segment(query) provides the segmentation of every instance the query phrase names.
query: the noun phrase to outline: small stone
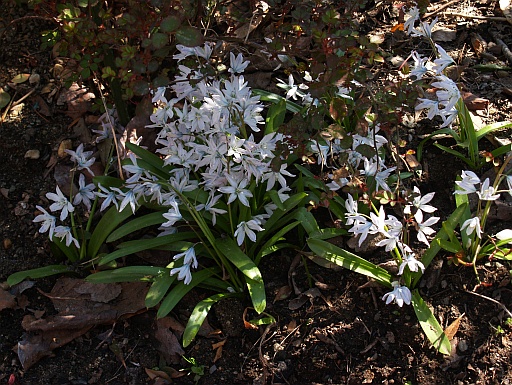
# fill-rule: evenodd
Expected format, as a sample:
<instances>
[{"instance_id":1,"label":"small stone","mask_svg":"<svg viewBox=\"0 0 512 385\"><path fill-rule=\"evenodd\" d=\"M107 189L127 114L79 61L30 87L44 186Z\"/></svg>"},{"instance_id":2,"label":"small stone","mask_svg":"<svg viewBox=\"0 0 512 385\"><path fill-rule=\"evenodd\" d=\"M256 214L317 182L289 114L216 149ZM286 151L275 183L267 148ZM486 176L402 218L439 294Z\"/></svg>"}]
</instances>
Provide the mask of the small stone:
<instances>
[{"instance_id":1,"label":"small stone","mask_svg":"<svg viewBox=\"0 0 512 385\"><path fill-rule=\"evenodd\" d=\"M468 349L468 345L466 340L460 340L457 345L458 349L460 352L464 352Z\"/></svg>"},{"instance_id":2,"label":"small stone","mask_svg":"<svg viewBox=\"0 0 512 385\"><path fill-rule=\"evenodd\" d=\"M67 156L69 156L68 155L65 150L71 150L72 148L72 141L69 139L67 139L60 142L58 150L57 154L59 158L63 158Z\"/></svg>"},{"instance_id":3,"label":"small stone","mask_svg":"<svg viewBox=\"0 0 512 385\"><path fill-rule=\"evenodd\" d=\"M34 150L29 150L25 153L24 158L33 159L35 160L40 158L40 151L36 149Z\"/></svg>"},{"instance_id":4,"label":"small stone","mask_svg":"<svg viewBox=\"0 0 512 385\"><path fill-rule=\"evenodd\" d=\"M36 73L33 73L29 78L29 82L31 85L36 84L38 84L40 81L40 75Z\"/></svg>"},{"instance_id":5,"label":"small stone","mask_svg":"<svg viewBox=\"0 0 512 385\"><path fill-rule=\"evenodd\" d=\"M4 249L8 250L9 249L12 247L12 242L9 238L5 238L3 241L3 245Z\"/></svg>"}]
</instances>

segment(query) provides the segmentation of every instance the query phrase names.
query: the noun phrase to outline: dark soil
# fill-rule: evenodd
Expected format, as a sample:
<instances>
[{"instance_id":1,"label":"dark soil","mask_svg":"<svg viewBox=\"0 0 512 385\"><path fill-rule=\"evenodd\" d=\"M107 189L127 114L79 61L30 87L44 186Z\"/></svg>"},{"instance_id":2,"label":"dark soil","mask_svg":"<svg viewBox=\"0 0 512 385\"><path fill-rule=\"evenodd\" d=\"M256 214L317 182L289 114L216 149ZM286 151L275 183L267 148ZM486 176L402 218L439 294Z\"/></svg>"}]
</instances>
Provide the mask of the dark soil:
<instances>
[{"instance_id":1,"label":"dark soil","mask_svg":"<svg viewBox=\"0 0 512 385\"><path fill-rule=\"evenodd\" d=\"M346 270L328 270L309 262L305 265L295 255L284 254L267 257L261 267L267 287L268 312L277 322L254 330L244 329L243 312L249 304L234 301L218 305L207 319L210 326L222 333L198 338L185 350L185 357L193 357L205 370L198 384L458 384L512 384L512 327L506 323L507 315L497 304L471 293L476 281L472 269L450 265L448 255L439 255L421 282L421 293L445 328L463 314L459 328L452 342L455 351L451 357L443 357L432 348L423 333L411 307L386 306L381 298L385 291L378 287L362 287L368 280ZM25 371L20 364L15 350L25 332L21 325L23 317L43 311L45 316L57 313L44 293L50 292L57 278L41 279L17 298L18 307L0 312L0 384L162 384L161 380L150 380L145 369L171 368L187 373L191 366L183 360L171 365L165 362L158 350L159 342L155 337L156 310L152 309L129 318L119 320L113 325L98 325ZM0 279L4 281L11 273L55 263L45 235L39 234L33 221L36 205L46 206L45 192L54 190L55 182L47 164L63 139L78 140L69 126L71 122L54 100L48 101L52 116L41 115L35 98L29 97L17 109L12 109L0 126L0 241ZM38 73L41 79L34 96L48 83L58 81L51 72L55 63L51 52L41 51L39 45L40 31L53 26L42 20L30 19L10 24L0 41L0 85L7 89L9 80L20 73ZM439 216L446 218L453 209L453 181L464 165L432 146L428 146L422 162L423 174L420 188L425 192L436 191L435 205L440 208ZM510 97L497 91L499 85L512 79L502 74L467 71L463 83L474 93L492 101L485 122L512 119ZM512 308L512 290L508 265L483 260L478 271L488 286L478 289L478 293ZM458 23L463 27L456 40L446 44L451 49L462 49L469 41L469 32L479 32L486 38L489 24L468 18ZM279 300L280 289L288 284L292 276L299 292L316 293L301 306L293 306L299 293L292 293L287 299ZM183 323L196 301L206 293L196 292L185 298L172 316ZM2 26L22 16L21 10L1 4ZM194 384L193 374L189 374L173 379L175 384ZM501 21L497 26L503 36L511 36L511 26ZM38 159L25 158L26 151L36 149L41 152ZM483 6L490 7L494 2L479 1L479 12L486 14ZM419 125L416 135L429 133L431 128ZM29 91L31 86L20 87L16 100ZM446 24L455 25L453 18L443 18L442 12L438 15ZM221 353L212 345L225 340Z\"/></svg>"}]
</instances>

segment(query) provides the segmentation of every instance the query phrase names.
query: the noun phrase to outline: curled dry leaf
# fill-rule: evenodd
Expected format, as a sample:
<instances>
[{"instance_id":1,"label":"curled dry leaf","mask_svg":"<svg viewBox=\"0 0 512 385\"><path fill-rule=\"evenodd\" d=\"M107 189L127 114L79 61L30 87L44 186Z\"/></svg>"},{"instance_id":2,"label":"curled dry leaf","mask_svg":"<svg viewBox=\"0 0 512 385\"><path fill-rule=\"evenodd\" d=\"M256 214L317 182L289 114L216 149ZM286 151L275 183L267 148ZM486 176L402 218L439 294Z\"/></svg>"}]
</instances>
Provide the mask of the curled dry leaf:
<instances>
[{"instance_id":1,"label":"curled dry leaf","mask_svg":"<svg viewBox=\"0 0 512 385\"><path fill-rule=\"evenodd\" d=\"M185 353L180 344L176 335L172 329L176 326L176 321L169 317L164 317L156 321L157 329L155 333L155 337L158 342L157 350L161 353L166 363L173 364L178 364ZM179 333L181 333L182 327L180 324Z\"/></svg>"},{"instance_id":2,"label":"curled dry leaf","mask_svg":"<svg viewBox=\"0 0 512 385\"><path fill-rule=\"evenodd\" d=\"M470 92L464 92L463 90L462 95L464 102L469 110L471 111L484 110L488 108L490 101L487 99L481 98L475 95Z\"/></svg>"}]
</instances>

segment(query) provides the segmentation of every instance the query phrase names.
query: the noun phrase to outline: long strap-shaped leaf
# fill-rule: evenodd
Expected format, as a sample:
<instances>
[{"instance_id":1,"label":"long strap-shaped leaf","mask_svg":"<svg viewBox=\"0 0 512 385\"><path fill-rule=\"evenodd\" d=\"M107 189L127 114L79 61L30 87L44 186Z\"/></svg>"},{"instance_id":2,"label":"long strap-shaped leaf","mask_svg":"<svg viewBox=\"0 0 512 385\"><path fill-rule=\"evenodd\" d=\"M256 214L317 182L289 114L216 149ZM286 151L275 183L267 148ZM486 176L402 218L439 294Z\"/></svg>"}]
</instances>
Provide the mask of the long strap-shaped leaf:
<instances>
[{"instance_id":1,"label":"long strap-shaped leaf","mask_svg":"<svg viewBox=\"0 0 512 385\"><path fill-rule=\"evenodd\" d=\"M259 282L263 282L263 279L259 270L254 261L249 258L232 239L228 238L220 238L215 241L215 243L218 248L230 262L234 265L247 277L255 281Z\"/></svg>"},{"instance_id":2,"label":"long strap-shaped leaf","mask_svg":"<svg viewBox=\"0 0 512 385\"><path fill-rule=\"evenodd\" d=\"M160 247L174 242L193 238L196 234L192 232L184 232L182 233L177 233L151 239L144 239L125 242L119 245L119 249L102 257L99 261L99 265L104 265L118 258L139 252L141 251Z\"/></svg>"},{"instance_id":3,"label":"long strap-shaped leaf","mask_svg":"<svg viewBox=\"0 0 512 385\"><path fill-rule=\"evenodd\" d=\"M176 279L176 275L170 276L170 269L165 269L164 273L156 277L146 296L145 301L145 307L150 308L156 306L164 297L167 292Z\"/></svg>"},{"instance_id":4,"label":"long strap-shaped leaf","mask_svg":"<svg viewBox=\"0 0 512 385\"><path fill-rule=\"evenodd\" d=\"M89 282L100 283L129 282L138 281L161 274L165 269L161 267L149 266L129 266L111 270L103 271L92 274L84 279Z\"/></svg>"},{"instance_id":5,"label":"long strap-shaped leaf","mask_svg":"<svg viewBox=\"0 0 512 385\"><path fill-rule=\"evenodd\" d=\"M131 208L127 207L122 211L120 213L114 205L106 212L96 226L94 231L91 236L87 250L87 256L91 259L96 256L101 246L114 229L115 229L125 220L132 215Z\"/></svg>"},{"instance_id":6,"label":"long strap-shaped leaf","mask_svg":"<svg viewBox=\"0 0 512 385\"><path fill-rule=\"evenodd\" d=\"M136 231L150 226L164 223L166 220L162 214L166 212L159 211L142 216L130 221L113 231L110 235L106 240L107 243L109 243L117 240Z\"/></svg>"},{"instance_id":7,"label":"long strap-shaped leaf","mask_svg":"<svg viewBox=\"0 0 512 385\"><path fill-rule=\"evenodd\" d=\"M451 351L451 344L437 320L416 289L412 293L412 305L420 325L431 343L441 354L449 355Z\"/></svg>"},{"instance_id":8,"label":"long strap-shaped leaf","mask_svg":"<svg viewBox=\"0 0 512 385\"><path fill-rule=\"evenodd\" d=\"M219 293L203 300L196 305L189 318L183 334L183 346L186 347L191 343L197 334L207 315L213 305L220 300L233 296L233 294L229 293Z\"/></svg>"},{"instance_id":9,"label":"long strap-shaped leaf","mask_svg":"<svg viewBox=\"0 0 512 385\"><path fill-rule=\"evenodd\" d=\"M309 238L307 242L312 251L319 256L335 264L372 278L376 280L380 283L388 287L391 287L392 277L386 270L360 257L323 240Z\"/></svg>"},{"instance_id":10,"label":"long strap-shaped leaf","mask_svg":"<svg viewBox=\"0 0 512 385\"><path fill-rule=\"evenodd\" d=\"M208 268L193 273L191 282L187 285L181 281L170 291L162 302L158 310L157 314L157 318L161 318L164 317L171 312L174 308L188 292L205 280L215 274L219 273L219 268Z\"/></svg>"},{"instance_id":11,"label":"long strap-shaped leaf","mask_svg":"<svg viewBox=\"0 0 512 385\"><path fill-rule=\"evenodd\" d=\"M8 286L12 286L17 284L28 278L36 279L58 274L75 272L70 266L60 265L50 265L44 267L22 271L11 274L7 279Z\"/></svg>"}]
</instances>

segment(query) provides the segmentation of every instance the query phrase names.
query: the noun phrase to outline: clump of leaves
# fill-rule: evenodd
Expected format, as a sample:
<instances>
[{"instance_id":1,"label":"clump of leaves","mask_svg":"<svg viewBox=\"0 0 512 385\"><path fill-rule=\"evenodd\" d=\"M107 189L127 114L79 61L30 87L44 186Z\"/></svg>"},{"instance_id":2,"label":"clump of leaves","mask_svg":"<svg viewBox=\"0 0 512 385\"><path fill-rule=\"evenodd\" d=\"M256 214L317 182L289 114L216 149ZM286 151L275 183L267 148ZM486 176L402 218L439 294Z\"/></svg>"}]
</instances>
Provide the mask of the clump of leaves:
<instances>
[{"instance_id":1,"label":"clump of leaves","mask_svg":"<svg viewBox=\"0 0 512 385\"><path fill-rule=\"evenodd\" d=\"M81 69L67 81L86 81L99 77L106 81L110 89L110 96L117 109L121 123L125 126L133 112L129 108L143 96L148 94L150 90L169 83L168 71L170 67L162 65L174 49L176 43L188 46L197 46L203 42L203 37L199 29L190 25L189 21L195 18L197 10L191 9L186 10L178 3L170 0L152 1L151 2L130 0L122 2L90 0L79 0L67 1L57 0L46 2L37 0L37 9L47 15L53 15L60 25L58 29L45 32L43 36L43 46L58 45L58 52L63 56L76 61Z\"/></svg>"}]
</instances>

